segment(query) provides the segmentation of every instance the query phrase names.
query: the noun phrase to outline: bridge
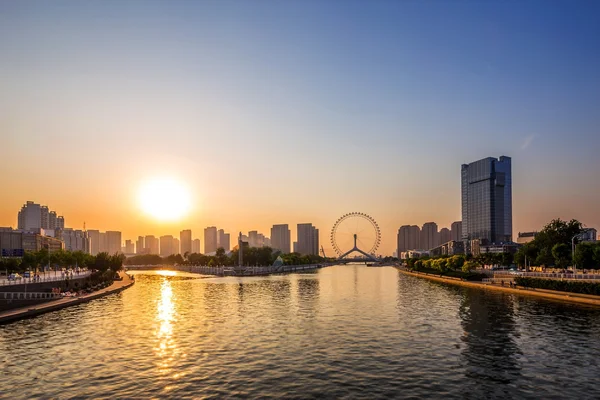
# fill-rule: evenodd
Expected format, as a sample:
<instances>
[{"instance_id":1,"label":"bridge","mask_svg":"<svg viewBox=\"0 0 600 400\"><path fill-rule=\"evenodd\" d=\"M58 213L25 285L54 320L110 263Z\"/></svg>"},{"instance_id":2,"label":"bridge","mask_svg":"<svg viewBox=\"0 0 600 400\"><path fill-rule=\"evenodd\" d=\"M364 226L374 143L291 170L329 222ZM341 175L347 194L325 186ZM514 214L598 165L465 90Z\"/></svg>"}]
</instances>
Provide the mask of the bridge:
<instances>
[{"instance_id":1,"label":"bridge","mask_svg":"<svg viewBox=\"0 0 600 400\"><path fill-rule=\"evenodd\" d=\"M378 258L373 255L369 254L362 250L357 247L357 234L353 235L354 240L354 244L353 248L346 252L341 255L336 261L344 264L354 262L366 263L371 262L381 262ZM356 252L362 255L362 257L358 256L352 257L347 257L354 252Z\"/></svg>"}]
</instances>

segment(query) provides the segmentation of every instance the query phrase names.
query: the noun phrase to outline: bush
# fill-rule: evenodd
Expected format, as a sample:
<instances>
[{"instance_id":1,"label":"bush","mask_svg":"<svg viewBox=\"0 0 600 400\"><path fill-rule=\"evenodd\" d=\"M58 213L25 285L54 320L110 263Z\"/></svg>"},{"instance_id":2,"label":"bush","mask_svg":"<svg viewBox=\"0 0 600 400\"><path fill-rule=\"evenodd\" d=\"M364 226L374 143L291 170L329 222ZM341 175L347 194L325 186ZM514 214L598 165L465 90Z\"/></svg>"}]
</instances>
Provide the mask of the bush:
<instances>
[{"instance_id":1,"label":"bush","mask_svg":"<svg viewBox=\"0 0 600 400\"><path fill-rule=\"evenodd\" d=\"M515 277L514 280L518 286L551 290L585 294L600 295L600 283L592 282L581 282L569 280L548 279L544 279L524 277Z\"/></svg>"}]
</instances>

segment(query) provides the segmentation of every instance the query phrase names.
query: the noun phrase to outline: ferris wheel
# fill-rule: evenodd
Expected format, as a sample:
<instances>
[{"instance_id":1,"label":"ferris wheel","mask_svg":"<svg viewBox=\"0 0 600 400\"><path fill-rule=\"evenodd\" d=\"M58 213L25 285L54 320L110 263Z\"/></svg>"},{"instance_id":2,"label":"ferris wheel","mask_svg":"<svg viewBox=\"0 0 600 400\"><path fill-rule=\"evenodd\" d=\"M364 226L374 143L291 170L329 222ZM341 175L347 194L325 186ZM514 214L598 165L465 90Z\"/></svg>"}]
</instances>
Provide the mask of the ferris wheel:
<instances>
[{"instance_id":1,"label":"ferris wheel","mask_svg":"<svg viewBox=\"0 0 600 400\"><path fill-rule=\"evenodd\" d=\"M381 242L381 235L379 227L376 221L368 214L356 212L351 212L340 217L335 223L331 231L331 243L335 252L340 256L346 255L354 250L374 255Z\"/></svg>"}]
</instances>

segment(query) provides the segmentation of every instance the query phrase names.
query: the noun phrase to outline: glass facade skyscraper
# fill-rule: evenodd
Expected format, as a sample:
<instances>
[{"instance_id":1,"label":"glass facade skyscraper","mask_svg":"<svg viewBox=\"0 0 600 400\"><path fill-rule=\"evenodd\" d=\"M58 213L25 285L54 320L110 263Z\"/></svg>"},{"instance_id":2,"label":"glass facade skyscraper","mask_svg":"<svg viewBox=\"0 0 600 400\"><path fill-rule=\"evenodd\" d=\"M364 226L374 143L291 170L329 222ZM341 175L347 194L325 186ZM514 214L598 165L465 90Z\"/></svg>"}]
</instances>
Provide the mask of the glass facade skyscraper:
<instances>
[{"instance_id":1,"label":"glass facade skyscraper","mask_svg":"<svg viewBox=\"0 0 600 400\"><path fill-rule=\"evenodd\" d=\"M490 157L468 164L462 164L461 171L462 217L462 240L484 239L492 243L512 242L512 192L511 157L502 156L498 159Z\"/></svg>"}]
</instances>

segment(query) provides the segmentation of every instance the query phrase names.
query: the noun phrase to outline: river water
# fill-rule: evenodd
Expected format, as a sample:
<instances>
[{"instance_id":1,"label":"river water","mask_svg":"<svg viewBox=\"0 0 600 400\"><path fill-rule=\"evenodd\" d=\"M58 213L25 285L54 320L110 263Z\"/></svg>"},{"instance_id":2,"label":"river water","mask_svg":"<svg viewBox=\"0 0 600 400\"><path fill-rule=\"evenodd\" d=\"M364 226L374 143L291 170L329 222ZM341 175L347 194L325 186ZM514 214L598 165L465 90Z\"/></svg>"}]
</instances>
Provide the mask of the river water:
<instances>
[{"instance_id":1,"label":"river water","mask_svg":"<svg viewBox=\"0 0 600 400\"><path fill-rule=\"evenodd\" d=\"M0 398L230 398L234 397L323 398L521 398L600 398L600 309L442 284L403 275L391 267L375 268L351 265L326 268L313 273L247 278L210 278L164 271L136 273L137 284L122 293L31 319L0 326Z\"/></svg>"}]
</instances>

